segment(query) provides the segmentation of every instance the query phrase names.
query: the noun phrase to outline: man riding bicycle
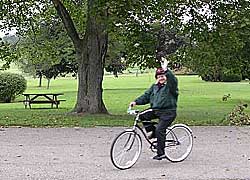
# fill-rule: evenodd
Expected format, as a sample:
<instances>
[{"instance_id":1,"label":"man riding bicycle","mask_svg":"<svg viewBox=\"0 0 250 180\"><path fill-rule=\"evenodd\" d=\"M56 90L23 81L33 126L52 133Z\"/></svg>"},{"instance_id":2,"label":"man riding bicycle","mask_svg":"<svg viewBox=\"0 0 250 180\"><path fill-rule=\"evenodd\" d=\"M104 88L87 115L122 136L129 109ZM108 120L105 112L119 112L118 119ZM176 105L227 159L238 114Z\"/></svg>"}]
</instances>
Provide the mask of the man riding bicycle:
<instances>
[{"instance_id":1,"label":"man riding bicycle","mask_svg":"<svg viewBox=\"0 0 250 180\"><path fill-rule=\"evenodd\" d=\"M144 105L150 103L150 108L142 112L139 117L142 121L145 128L147 132L152 132L149 138L157 138L157 155L152 158L156 160L161 160L166 157L164 147L165 149L165 141L166 137L165 136L166 130L176 118L176 114L178 95L178 83L177 79L173 73L169 69L165 70L162 68L158 68L155 73L156 83L151 86L144 94L139 97L134 101L130 103L130 106L140 105ZM150 120L158 118L160 120L156 128Z\"/></svg>"}]
</instances>

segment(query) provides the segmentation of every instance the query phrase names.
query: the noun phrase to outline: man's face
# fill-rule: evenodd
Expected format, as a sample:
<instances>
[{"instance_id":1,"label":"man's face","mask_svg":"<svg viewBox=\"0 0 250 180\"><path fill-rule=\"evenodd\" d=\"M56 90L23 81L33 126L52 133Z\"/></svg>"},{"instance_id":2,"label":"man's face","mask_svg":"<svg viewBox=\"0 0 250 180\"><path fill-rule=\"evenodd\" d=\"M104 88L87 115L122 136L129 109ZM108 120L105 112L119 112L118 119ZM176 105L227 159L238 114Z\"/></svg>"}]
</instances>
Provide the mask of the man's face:
<instances>
[{"instance_id":1,"label":"man's face","mask_svg":"<svg viewBox=\"0 0 250 180\"><path fill-rule=\"evenodd\" d=\"M164 75L157 75L157 78L158 82L162 84L166 82L167 81L167 77Z\"/></svg>"}]
</instances>

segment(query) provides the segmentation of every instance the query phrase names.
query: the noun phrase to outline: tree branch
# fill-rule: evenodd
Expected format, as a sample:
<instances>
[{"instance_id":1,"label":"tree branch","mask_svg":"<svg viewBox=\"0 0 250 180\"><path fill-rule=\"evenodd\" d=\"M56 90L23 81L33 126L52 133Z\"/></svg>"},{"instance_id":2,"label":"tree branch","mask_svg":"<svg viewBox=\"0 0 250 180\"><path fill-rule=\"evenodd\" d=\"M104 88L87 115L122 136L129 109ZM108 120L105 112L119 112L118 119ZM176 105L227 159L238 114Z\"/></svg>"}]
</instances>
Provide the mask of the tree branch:
<instances>
[{"instance_id":1,"label":"tree branch","mask_svg":"<svg viewBox=\"0 0 250 180\"><path fill-rule=\"evenodd\" d=\"M56 9L58 14L62 20L66 30L68 34L72 40L75 46L75 47L79 47L81 40L74 25L73 21L67 10L60 0L52 0L53 3L55 8Z\"/></svg>"}]
</instances>

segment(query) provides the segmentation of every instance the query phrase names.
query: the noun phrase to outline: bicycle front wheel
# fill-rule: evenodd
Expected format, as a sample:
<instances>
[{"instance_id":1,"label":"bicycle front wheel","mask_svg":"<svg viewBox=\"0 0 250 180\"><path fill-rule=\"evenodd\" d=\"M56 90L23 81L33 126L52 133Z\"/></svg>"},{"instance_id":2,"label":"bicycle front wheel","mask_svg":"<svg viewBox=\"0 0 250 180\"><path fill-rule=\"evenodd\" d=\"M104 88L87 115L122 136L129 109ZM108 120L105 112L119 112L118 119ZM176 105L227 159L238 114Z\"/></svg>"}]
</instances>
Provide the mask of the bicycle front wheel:
<instances>
[{"instance_id":1,"label":"bicycle front wheel","mask_svg":"<svg viewBox=\"0 0 250 180\"><path fill-rule=\"evenodd\" d=\"M185 126L181 125L176 125L178 126L173 126L170 130L166 135L166 146L165 150L167 159L171 161L172 162L180 162L187 158L191 152L193 145L193 136L191 130Z\"/></svg>"},{"instance_id":2,"label":"bicycle front wheel","mask_svg":"<svg viewBox=\"0 0 250 180\"><path fill-rule=\"evenodd\" d=\"M117 168L122 170L130 168L135 164L139 157L141 153L142 149L142 142L141 138L136 132L131 130L132 131L125 131L119 134L114 140L111 146L110 157L111 155L111 160L114 166Z\"/></svg>"}]
</instances>

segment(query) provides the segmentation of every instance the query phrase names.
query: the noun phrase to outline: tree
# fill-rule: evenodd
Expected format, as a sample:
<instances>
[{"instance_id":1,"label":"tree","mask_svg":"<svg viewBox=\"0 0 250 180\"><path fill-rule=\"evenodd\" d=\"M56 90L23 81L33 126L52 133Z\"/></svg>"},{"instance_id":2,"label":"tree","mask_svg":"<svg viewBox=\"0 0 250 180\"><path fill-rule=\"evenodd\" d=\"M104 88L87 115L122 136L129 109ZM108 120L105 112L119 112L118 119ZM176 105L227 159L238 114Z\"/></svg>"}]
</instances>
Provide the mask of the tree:
<instances>
[{"instance_id":1,"label":"tree","mask_svg":"<svg viewBox=\"0 0 250 180\"><path fill-rule=\"evenodd\" d=\"M0 69L1 70L5 70L9 68L11 66L9 66L12 61L17 58L15 53L14 53L16 45L18 41L18 39L17 39L12 36L6 36L2 38L0 38L0 62L2 61L4 63Z\"/></svg>"},{"instance_id":2,"label":"tree","mask_svg":"<svg viewBox=\"0 0 250 180\"><path fill-rule=\"evenodd\" d=\"M103 72L105 57L107 51L108 39L108 24L112 25L111 21L115 24L122 19L122 24L126 24L125 20L130 18L134 19L135 17L131 16L131 12L135 11L134 15L141 13L137 11L137 6L142 6L141 10L148 7L153 8L154 1L148 2L144 4L138 1L130 1L126 2L120 1L108 1L88 0L87 2L83 1L68 1L52 0L54 6L65 27L66 30L74 45L79 66L78 75L79 85L76 105L74 109L75 112L102 113L107 113L107 110L103 102L102 95L102 88ZM28 24L31 30L34 23L35 15L41 15L48 9L52 11L49 5L44 1L24 1L9 3L3 0L1 8L4 10L0 12L6 12L9 10L13 10L10 12L1 14L4 18L3 25L10 27L8 28L17 27L19 31L23 31ZM77 21L75 14L76 15L81 15L77 17L82 21ZM21 16L12 16L16 14ZM145 11L142 13L146 13L149 11ZM34 9L38 9L35 12Z\"/></svg>"},{"instance_id":3,"label":"tree","mask_svg":"<svg viewBox=\"0 0 250 180\"><path fill-rule=\"evenodd\" d=\"M105 69L106 71L111 73L112 72L115 77L118 77L118 73L122 73L122 71L126 69L126 56L124 43L121 37L117 36L113 33L109 33L109 40L107 53L105 59Z\"/></svg>"},{"instance_id":4,"label":"tree","mask_svg":"<svg viewBox=\"0 0 250 180\"><path fill-rule=\"evenodd\" d=\"M37 75L38 73L44 76L48 81L47 85L47 89L49 89L50 84L50 80L53 78L55 79L56 77L60 75L61 76L65 76L66 74L73 73L72 77L73 76L76 76L77 70L78 70L77 65L75 62L71 62L67 60L63 59L61 59L60 63L53 65L47 69L43 69L39 71L37 71Z\"/></svg>"},{"instance_id":5,"label":"tree","mask_svg":"<svg viewBox=\"0 0 250 180\"><path fill-rule=\"evenodd\" d=\"M207 29L205 34L204 31L201 37L199 33L195 36L195 41L177 54L173 58L178 59L188 67L199 74L204 80L217 81L222 81L224 75L242 75L249 78L248 66L249 68L249 51L247 51L249 44L250 21L249 10L250 5L248 1L232 1L228 2L216 1L211 1L208 8L210 11L210 17L207 21Z\"/></svg>"},{"instance_id":6,"label":"tree","mask_svg":"<svg viewBox=\"0 0 250 180\"><path fill-rule=\"evenodd\" d=\"M78 113L84 112L91 113L108 113L102 99L102 86L104 62L105 54L106 56L108 38L107 27L107 9L102 2L95 0L90 0L86 2L82 1L68 1L52 0L54 7L62 21L67 32L74 45L79 66L78 77L79 82L77 100L74 111ZM10 2L6 0L1 2L1 17L3 17L2 26L10 28L15 27L19 33L24 32L29 28L30 29L34 28L34 24L39 20L39 15L44 15L49 12L54 13L51 8L51 4L46 1L20 1ZM78 17L81 21L77 22L76 17L78 12ZM65 9L67 5L68 9ZM81 32L80 30L85 30ZM86 19L83 17L86 16Z\"/></svg>"},{"instance_id":7,"label":"tree","mask_svg":"<svg viewBox=\"0 0 250 180\"><path fill-rule=\"evenodd\" d=\"M20 37L20 42L18 45L18 58L17 62L20 66L23 71L39 78L39 86L40 88L43 75L48 81L47 89L49 87L50 79L53 78L55 79L58 76L64 76L69 73L73 73L74 77L77 72L76 68L77 64L75 57L75 51L72 43L65 32L63 28L63 24L59 21L58 17L55 17L48 22L48 21L41 20L37 25L36 31L27 31L24 35Z\"/></svg>"},{"instance_id":8,"label":"tree","mask_svg":"<svg viewBox=\"0 0 250 180\"><path fill-rule=\"evenodd\" d=\"M175 1L165 0L161 1L153 0L146 1L130 0L126 1L120 0L72 0L70 1L52 0L53 5L64 25L65 29L71 40L75 49L79 67L78 72L78 92L76 105L73 111L79 113L108 113L102 98L102 84L105 60L108 46L108 33L113 32L118 36L124 38L125 49L127 53L127 59L130 64L138 64L142 67L152 67L159 66L159 62L155 62L155 52L153 46L157 46L156 41L158 35L150 33L153 28L159 28L160 26L153 27L153 23L164 24L167 30L176 30L176 34L186 34L190 40L198 42L206 38L210 29L210 25L215 26L212 22L220 22L221 17L216 12L222 12L224 7L218 6L218 1L213 0L209 1L200 0L182 1ZM0 3L0 15L3 20L0 26L9 28L16 27L19 32L24 32L28 29L33 29L35 24L42 19L48 20L51 16L56 15L50 3L44 0L30 1L19 1L11 2L5 0ZM205 12L207 7L213 7L214 12ZM186 22L184 18L186 16L190 17ZM229 2L219 2L226 5Z\"/></svg>"}]
</instances>

